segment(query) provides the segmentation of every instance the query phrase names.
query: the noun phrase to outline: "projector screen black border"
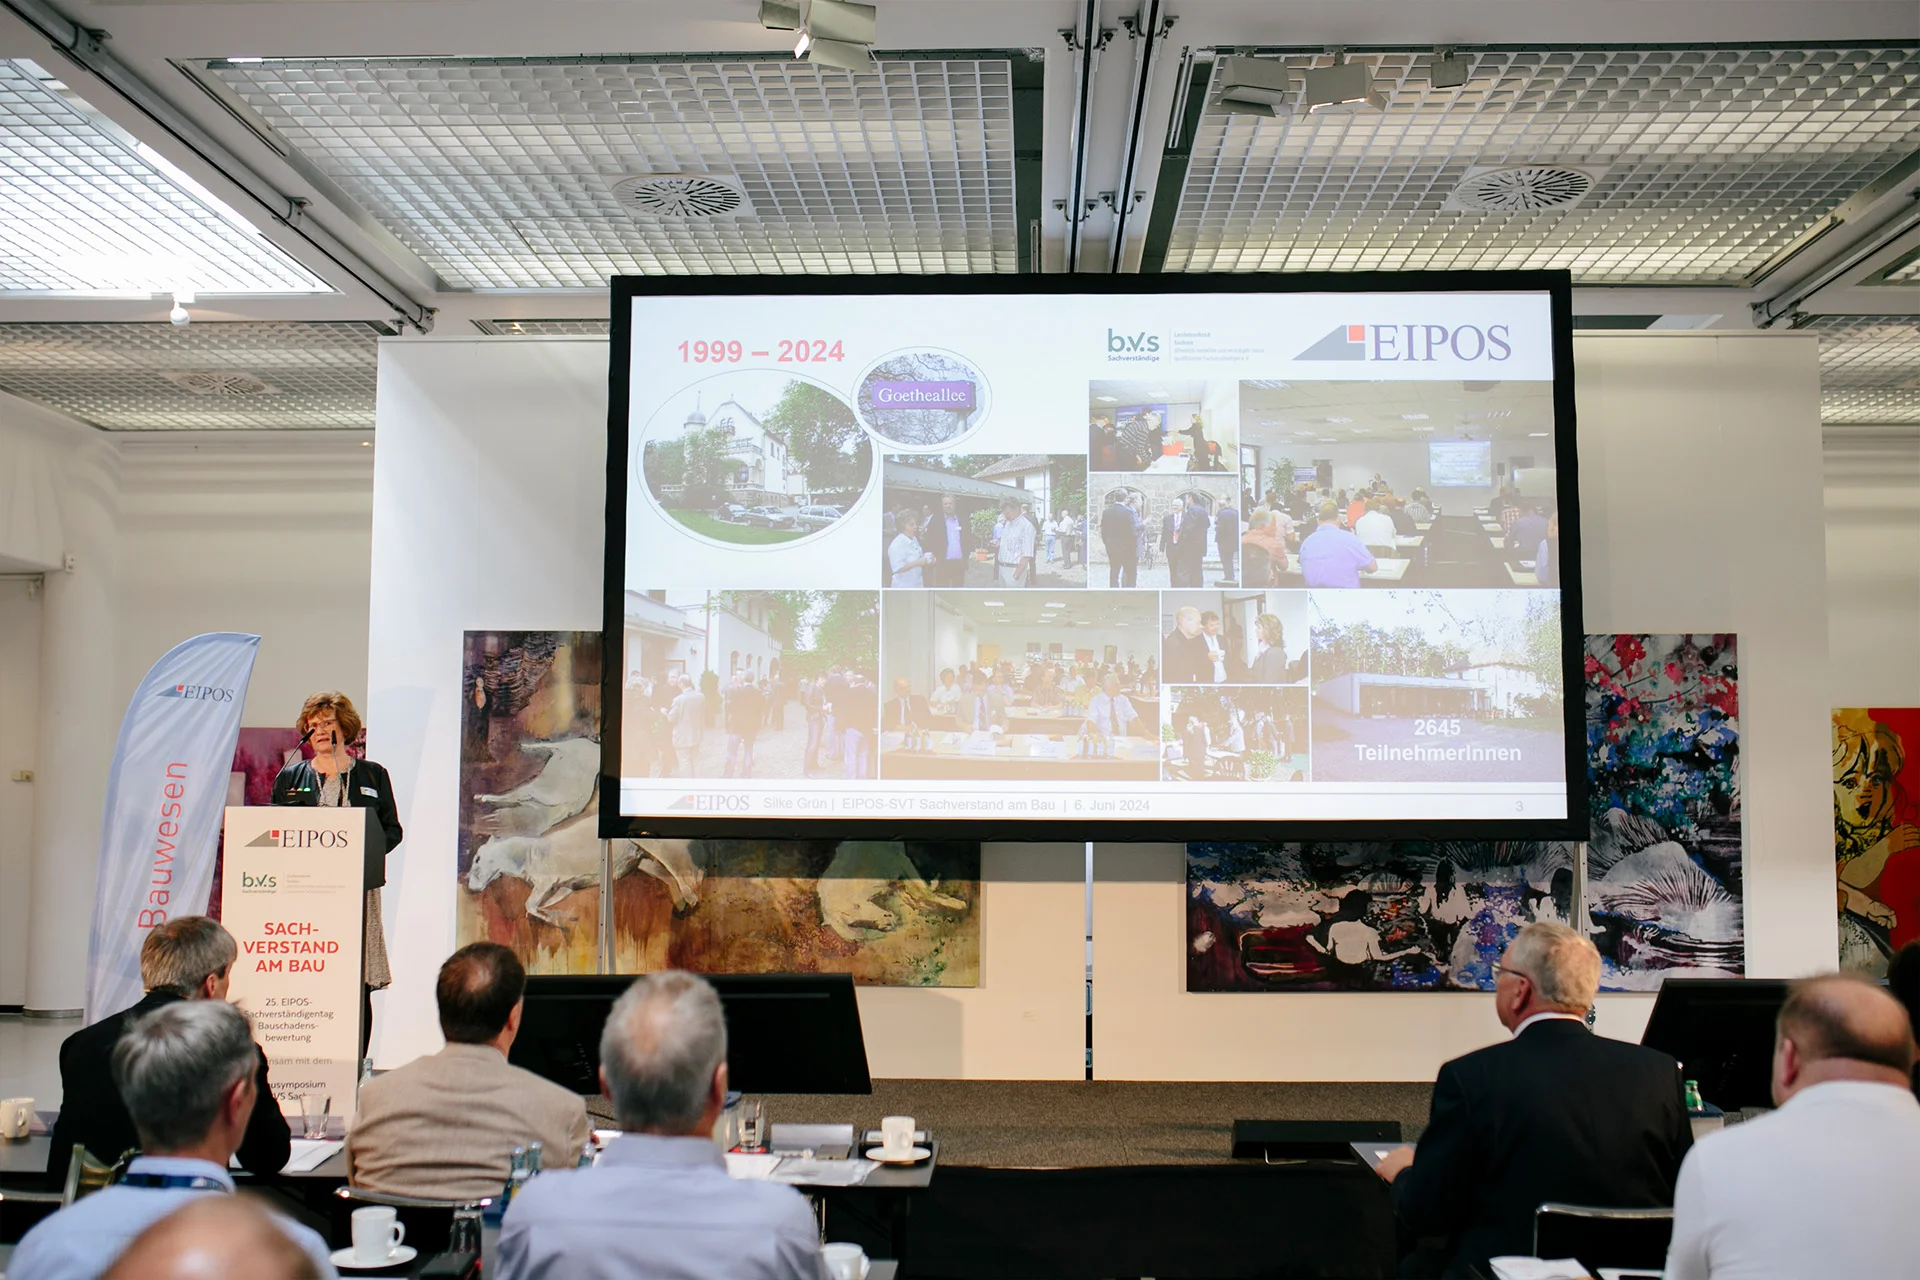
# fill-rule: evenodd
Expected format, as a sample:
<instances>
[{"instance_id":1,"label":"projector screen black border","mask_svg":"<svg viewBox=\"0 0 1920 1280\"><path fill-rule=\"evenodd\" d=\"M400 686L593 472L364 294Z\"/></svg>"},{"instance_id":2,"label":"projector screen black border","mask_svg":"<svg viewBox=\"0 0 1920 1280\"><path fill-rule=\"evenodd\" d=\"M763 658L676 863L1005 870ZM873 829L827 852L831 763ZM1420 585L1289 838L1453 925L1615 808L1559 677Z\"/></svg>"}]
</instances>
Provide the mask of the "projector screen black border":
<instances>
[{"instance_id":1,"label":"projector screen black border","mask_svg":"<svg viewBox=\"0 0 1920 1280\"><path fill-rule=\"evenodd\" d=\"M1196 820L807 817L754 818L721 812L635 817L618 813L622 662L603 662L599 837L606 839L654 836L754 839L952 839L962 829L970 840L1030 841L1185 842L1192 840L1586 840L1589 834L1587 753L1585 740L1583 586L1570 272L1562 270L1481 271L1091 275L1079 274L958 275L616 276L611 279L603 626L614 654L624 630L624 608L632 316L635 302L651 298L797 296L912 297L962 295L1105 297L1181 293L1541 293L1549 297L1559 523L1567 816L1506 819ZM694 780L697 790L724 791L724 779Z\"/></svg>"}]
</instances>

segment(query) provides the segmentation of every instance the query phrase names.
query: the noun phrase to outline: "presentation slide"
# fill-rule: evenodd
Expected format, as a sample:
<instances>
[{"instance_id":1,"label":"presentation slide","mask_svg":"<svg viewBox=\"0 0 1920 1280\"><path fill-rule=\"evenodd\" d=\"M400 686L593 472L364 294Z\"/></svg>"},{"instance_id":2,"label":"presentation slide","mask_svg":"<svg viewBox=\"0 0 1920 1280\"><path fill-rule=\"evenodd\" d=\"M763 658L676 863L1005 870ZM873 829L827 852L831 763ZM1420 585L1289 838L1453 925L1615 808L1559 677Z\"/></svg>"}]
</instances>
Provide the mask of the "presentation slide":
<instances>
[{"instance_id":1,"label":"presentation slide","mask_svg":"<svg viewBox=\"0 0 1920 1280\"><path fill-rule=\"evenodd\" d=\"M1434 441L1429 444L1429 484L1437 488L1486 488L1494 483L1493 445L1485 441Z\"/></svg>"},{"instance_id":2,"label":"presentation slide","mask_svg":"<svg viewBox=\"0 0 1920 1280\"><path fill-rule=\"evenodd\" d=\"M1349 292L1098 286L1084 293L1012 280L939 291L940 281L617 281L609 508L608 751L602 833L749 833L818 819L850 832L965 819L1000 828L1113 824L1174 835L1275 821L1434 832L1436 823L1539 835L1569 818L1568 632L1578 637L1576 564L1560 562L1558 434L1552 290L1536 276L1526 288Z\"/></svg>"}]
</instances>

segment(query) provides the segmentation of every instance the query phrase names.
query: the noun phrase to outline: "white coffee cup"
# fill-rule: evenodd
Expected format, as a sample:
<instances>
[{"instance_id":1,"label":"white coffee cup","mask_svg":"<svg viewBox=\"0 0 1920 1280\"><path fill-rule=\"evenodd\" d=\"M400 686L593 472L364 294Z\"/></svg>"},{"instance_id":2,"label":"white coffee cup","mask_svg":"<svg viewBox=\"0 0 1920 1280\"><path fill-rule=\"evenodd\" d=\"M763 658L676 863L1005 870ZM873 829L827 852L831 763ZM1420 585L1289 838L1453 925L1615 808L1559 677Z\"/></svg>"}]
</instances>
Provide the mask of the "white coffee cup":
<instances>
[{"instance_id":1,"label":"white coffee cup","mask_svg":"<svg viewBox=\"0 0 1920 1280\"><path fill-rule=\"evenodd\" d=\"M914 1118L909 1116L887 1116L881 1120L882 1148L884 1153L891 1156L904 1156L912 1147L916 1126Z\"/></svg>"},{"instance_id":2,"label":"white coffee cup","mask_svg":"<svg viewBox=\"0 0 1920 1280\"><path fill-rule=\"evenodd\" d=\"M34 1099L30 1097L16 1097L0 1100L0 1138L15 1140L27 1138L34 1118Z\"/></svg>"},{"instance_id":3,"label":"white coffee cup","mask_svg":"<svg viewBox=\"0 0 1920 1280\"><path fill-rule=\"evenodd\" d=\"M869 1268L869 1260L860 1246L856 1244L838 1242L822 1245L822 1256L831 1280L863 1280Z\"/></svg>"},{"instance_id":4,"label":"white coffee cup","mask_svg":"<svg viewBox=\"0 0 1920 1280\"><path fill-rule=\"evenodd\" d=\"M402 1242L405 1234L404 1224L398 1222L396 1210L390 1207L376 1206L356 1209L351 1216L353 1259L357 1265L372 1266L386 1262Z\"/></svg>"}]
</instances>

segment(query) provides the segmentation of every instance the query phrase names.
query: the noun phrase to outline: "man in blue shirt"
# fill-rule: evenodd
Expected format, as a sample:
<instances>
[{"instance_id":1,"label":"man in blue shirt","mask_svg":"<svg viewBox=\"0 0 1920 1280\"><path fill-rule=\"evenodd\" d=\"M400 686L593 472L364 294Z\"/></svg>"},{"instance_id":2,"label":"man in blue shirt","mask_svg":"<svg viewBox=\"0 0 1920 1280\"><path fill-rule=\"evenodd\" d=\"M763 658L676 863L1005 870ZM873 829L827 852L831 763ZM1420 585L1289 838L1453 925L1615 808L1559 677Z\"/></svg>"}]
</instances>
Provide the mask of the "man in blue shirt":
<instances>
[{"instance_id":1,"label":"man in blue shirt","mask_svg":"<svg viewBox=\"0 0 1920 1280\"><path fill-rule=\"evenodd\" d=\"M273 1097L257 1098L255 1080L259 1057L246 1016L223 999L208 999L168 1003L127 1027L113 1050L113 1080L135 1124L144 1154L130 1162L124 1181L75 1202L31 1229L14 1252L6 1274L14 1280L95 1280L150 1225L200 1196L234 1193L228 1162L239 1146L255 1106L274 1106ZM309 1228L276 1218L276 1225L309 1256L318 1276L337 1280L325 1242Z\"/></svg>"},{"instance_id":2,"label":"man in blue shirt","mask_svg":"<svg viewBox=\"0 0 1920 1280\"><path fill-rule=\"evenodd\" d=\"M1307 587L1359 588L1361 573L1374 571L1378 566L1373 554L1358 536L1340 527L1340 513L1332 503L1321 505L1317 517L1317 528L1302 543L1297 555Z\"/></svg>"},{"instance_id":3,"label":"man in blue shirt","mask_svg":"<svg viewBox=\"0 0 1920 1280\"><path fill-rule=\"evenodd\" d=\"M1101 691L1094 694L1088 703L1087 724L1094 732L1111 737L1144 736L1141 718L1129 699L1119 693L1119 682L1116 676L1107 675Z\"/></svg>"},{"instance_id":4,"label":"man in blue shirt","mask_svg":"<svg viewBox=\"0 0 1920 1280\"><path fill-rule=\"evenodd\" d=\"M594 1167L541 1174L514 1196L498 1241L499 1280L657 1280L706 1275L738 1280L822 1280L825 1274L814 1217L805 1199L793 1188L762 1181L732 1180L711 1133L723 1110L728 1084L726 1028L719 999L710 984L696 976L672 970L638 979L613 1006L600 1043L602 1089L612 1102L622 1130Z\"/></svg>"}]
</instances>

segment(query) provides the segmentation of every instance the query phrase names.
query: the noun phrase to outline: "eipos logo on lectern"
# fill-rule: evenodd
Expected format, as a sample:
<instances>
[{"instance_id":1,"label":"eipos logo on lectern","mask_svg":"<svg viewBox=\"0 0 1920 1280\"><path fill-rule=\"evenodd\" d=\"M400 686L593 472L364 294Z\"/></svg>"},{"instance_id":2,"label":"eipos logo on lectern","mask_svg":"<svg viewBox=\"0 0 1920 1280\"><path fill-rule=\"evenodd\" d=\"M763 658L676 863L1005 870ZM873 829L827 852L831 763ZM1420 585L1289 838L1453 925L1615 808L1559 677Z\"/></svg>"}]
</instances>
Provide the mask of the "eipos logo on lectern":
<instances>
[{"instance_id":1,"label":"eipos logo on lectern","mask_svg":"<svg viewBox=\"0 0 1920 1280\"><path fill-rule=\"evenodd\" d=\"M1394 362L1430 362L1449 358L1464 362L1503 362L1512 355L1509 326L1502 324L1484 326L1466 325L1410 324L1392 325L1347 324L1338 326L1296 356L1296 360L1381 361Z\"/></svg>"},{"instance_id":2,"label":"eipos logo on lectern","mask_svg":"<svg viewBox=\"0 0 1920 1280\"><path fill-rule=\"evenodd\" d=\"M227 703L233 702L234 690L198 685L177 684L171 687L158 690L156 697Z\"/></svg>"},{"instance_id":3,"label":"eipos logo on lectern","mask_svg":"<svg viewBox=\"0 0 1920 1280\"><path fill-rule=\"evenodd\" d=\"M294 829L293 828L265 830L247 843L246 847L273 847L289 849L310 848L340 848L348 846L351 838L347 832L323 828Z\"/></svg>"}]
</instances>

